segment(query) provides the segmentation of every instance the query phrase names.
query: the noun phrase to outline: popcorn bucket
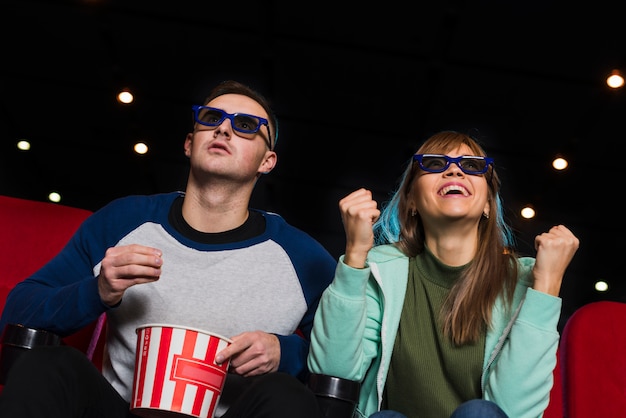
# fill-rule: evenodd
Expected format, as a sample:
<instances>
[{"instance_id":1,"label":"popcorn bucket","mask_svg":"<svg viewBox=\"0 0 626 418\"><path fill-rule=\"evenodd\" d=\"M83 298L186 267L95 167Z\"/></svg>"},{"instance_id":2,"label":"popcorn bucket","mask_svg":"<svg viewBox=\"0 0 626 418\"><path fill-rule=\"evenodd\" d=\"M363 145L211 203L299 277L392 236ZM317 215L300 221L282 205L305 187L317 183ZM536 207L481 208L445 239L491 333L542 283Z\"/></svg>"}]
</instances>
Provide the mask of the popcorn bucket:
<instances>
[{"instance_id":1,"label":"popcorn bucket","mask_svg":"<svg viewBox=\"0 0 626 418\"><path fill-rule=\"evenodd\" d=\"M229 360L219 365L214 362L215 354L230 344L231 340L216 334L196 329L171 325L147 324L137 328L137 345L133 387L130 408L132 413L144 417L172 417L178 414L201 418L213 418L228 371Z\"/></svg>"}]
</instances>

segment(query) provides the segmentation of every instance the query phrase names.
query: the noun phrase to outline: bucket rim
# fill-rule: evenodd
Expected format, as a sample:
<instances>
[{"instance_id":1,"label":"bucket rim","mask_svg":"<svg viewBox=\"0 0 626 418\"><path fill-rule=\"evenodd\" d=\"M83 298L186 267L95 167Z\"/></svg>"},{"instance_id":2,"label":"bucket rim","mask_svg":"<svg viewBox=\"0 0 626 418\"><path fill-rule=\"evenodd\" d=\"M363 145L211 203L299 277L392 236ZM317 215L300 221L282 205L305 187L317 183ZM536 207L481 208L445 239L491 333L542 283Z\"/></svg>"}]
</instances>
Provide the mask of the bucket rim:
<instances>
[{"instance_id":1,"label":"bucket rim","mask_svg":"<svg viewBox=\"0 0 626 418\"><path fill-rule=\"evenodd\" d=\"M223 336L223 335L213 332L201 329L201 328L187 326L174 324L158 323L148 323L137 326L135 330L136 334L141 330L147 328L172 328L179 329L201 333L203 334L217 337L229 343L233 343L231 339Z\"/></svg>"}]
</instances>

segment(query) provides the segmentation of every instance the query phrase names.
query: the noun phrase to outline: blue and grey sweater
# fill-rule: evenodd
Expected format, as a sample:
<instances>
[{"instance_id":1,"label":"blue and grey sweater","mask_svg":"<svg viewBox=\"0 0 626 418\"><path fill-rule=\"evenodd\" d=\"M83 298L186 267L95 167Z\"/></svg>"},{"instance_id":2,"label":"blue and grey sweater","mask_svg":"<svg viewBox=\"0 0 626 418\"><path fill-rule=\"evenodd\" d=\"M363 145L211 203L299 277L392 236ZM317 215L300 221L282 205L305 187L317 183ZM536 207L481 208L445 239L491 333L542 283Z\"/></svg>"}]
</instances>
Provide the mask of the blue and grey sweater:
<instances>
[{"instance_id":1,"label":"blue and grey sweater","mask_svg":"<svg viewBox=\"0 0 626 418\"><path fill-rule=\"evenodd\" d=\"M200 240L201 233L191 234L182 232L173 225L183 222L181 213L172 210L173 203L184 193L176 192L147 196L130 196L113 201L89 217L59 254L38 271L15 287L10 294L0 321L1 330L6 323L18 323L51 331L63 336L68 335L96 320L102 312L107 312L107 353L103 367L103 374L126 400L130 399L135 357L136 328L142 324L155 323L188 326L213 332L228 337L247 331L261 330L278 335L281 346L281 359L279 370L303 378L306 373L306 360L314 315L322 292L332 280L337 261L312 237L289 224L278 214L250 209L259 219L264 218L266 226L261 234L239 240ZM119 304L111 308L100 301L96 280L105 251L110 247L134 243L155 247L163 252L162 274L158 281L130 287Z\"/></svg>"}]
</instances>

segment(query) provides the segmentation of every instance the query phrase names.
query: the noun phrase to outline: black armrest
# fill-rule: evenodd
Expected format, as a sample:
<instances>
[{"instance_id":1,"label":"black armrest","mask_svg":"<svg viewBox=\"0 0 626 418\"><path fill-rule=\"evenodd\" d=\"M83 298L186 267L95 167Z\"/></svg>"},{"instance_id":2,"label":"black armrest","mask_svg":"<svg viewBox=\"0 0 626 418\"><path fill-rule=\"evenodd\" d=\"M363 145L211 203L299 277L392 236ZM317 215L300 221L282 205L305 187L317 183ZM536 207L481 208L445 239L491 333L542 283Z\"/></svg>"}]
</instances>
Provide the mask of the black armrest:
<instances>
[{"instance_id":1,"label":"black armrest","mask_svg":"<svg viewBox=\"0 0 626 418\"><path fill-rule=\"evenodd\" d=\"M309 375L308 386L316 395L324 418L352 418L359 398L360 386L360 382L337 377L323 374L312 374Z\"/></svg>"},{"instance_id":2,"label":"black armrest","mask_svg":"<svg viewBox=\"0 0 626 418\"><path fill-rule=\"evenodd\" d=\"M36 346L49 345L61 345L61 339L58 335L44 330L26 327L20 324L7 324L4 329L0 338L0 386L6 382L6 377L10 368L24 351L32 348Z\"/></svg>"}]
</instances>

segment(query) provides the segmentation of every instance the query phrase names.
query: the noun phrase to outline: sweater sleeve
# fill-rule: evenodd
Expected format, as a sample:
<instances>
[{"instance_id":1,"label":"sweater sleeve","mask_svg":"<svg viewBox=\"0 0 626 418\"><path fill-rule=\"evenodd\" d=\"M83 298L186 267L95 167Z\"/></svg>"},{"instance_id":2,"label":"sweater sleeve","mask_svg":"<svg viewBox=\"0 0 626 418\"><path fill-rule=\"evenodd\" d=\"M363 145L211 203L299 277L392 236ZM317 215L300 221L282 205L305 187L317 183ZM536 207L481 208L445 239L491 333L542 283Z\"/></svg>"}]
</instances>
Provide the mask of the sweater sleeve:
<instances>
[{"instance_id":1,"label":"sweater sleeve","mask_svg":"<svg viewBox=\"0 0 626 418\"><path fill-rule=\"evenodd\" d=\"M561 307L561 299L529 288L518 316L514 322L508 338L503 345L501 352L489 375L485 390L485 398L494 401L511 417L526 418L541 417L549 402L550 391L553 384L553 371L556 364L556 355L559 339L557 328Z\"/></svg>"},{"instance_id":2,"label":"sweater sleeve","mask_svg":"<svg viewBox=\"0 0 626 418\"><path fill-rule=\"evenodd\" d=\"M88 217L81 225L63 249L52 259L32 275L16 285L9 294L0 322L1 327L8 323L20 323L27 326L48 330L63 337L71 334L96 320L101 313L110 309L100 299L95 271L104 256L106 249L115 245L119 239L146 219L148 213L153 213L156 208L170 206L161 204L161 200L172 201L178 194L173 193L154 197L131 196L114 200ZM160 211L167 214L167 208ZM42 231L43 236L47 231Z\"/></svg>"},{"instance_id":3,"label":"sweater sleeve","mask_svg":"<svg viewBox=\"0 0 626 418\"><path fill-rule=\"evenodd\" d=\"M322 373L352 380L361 381L376 355L380 340L380 329L382 312L378 295L378 288L370 277L370 268L355 269L345 264L342 256L339 260L333 282L323 293L315 318L314 325L311 335L311 347L308 359L309 370L314 373Z\"/></svg>"}]
</instances>

